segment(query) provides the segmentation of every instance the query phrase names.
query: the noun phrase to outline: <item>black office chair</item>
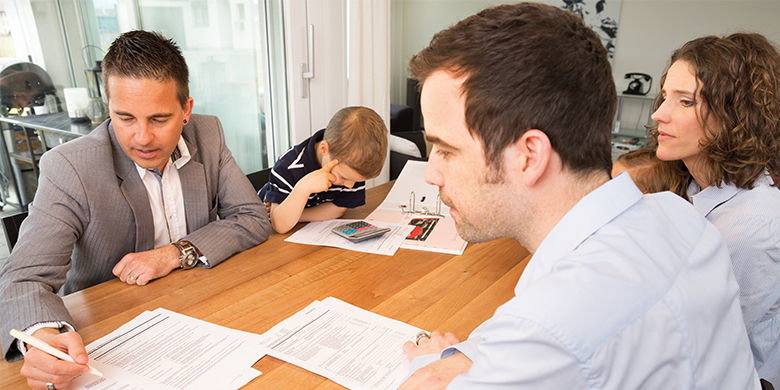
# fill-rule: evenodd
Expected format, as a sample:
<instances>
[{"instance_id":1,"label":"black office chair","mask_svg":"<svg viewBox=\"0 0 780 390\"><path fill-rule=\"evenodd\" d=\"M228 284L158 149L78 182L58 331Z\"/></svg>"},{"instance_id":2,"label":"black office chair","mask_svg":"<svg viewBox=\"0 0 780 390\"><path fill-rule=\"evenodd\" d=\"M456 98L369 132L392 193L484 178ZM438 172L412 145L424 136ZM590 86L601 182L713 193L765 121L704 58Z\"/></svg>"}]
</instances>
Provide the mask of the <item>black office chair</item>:
<instances>
[{"instance_id":1,"label":"black office chair","mask_svg":"<svg viewBox=\"0 0 780 390\"><path fill-rule=\"evenodd\" d=\"M9 251L12 250L18 239L19 231L23 220L27 217L28 213L26 212L19 212L19 213L3 217L2 216L2 221L5 234L6 240L8 244Z\"/></svg>"},{"instance_id":2,"label":"black office chair","mask_svg":"<svg viewBox=\"0 0 780 390\"><path fill-rule=\"evenodd\" d=\"M404 105L391 104L390 117L390 132L395 133L401 131L410 131L417 130L414 126L414 110L412 107Z\"/></svg>"},{"instance_id":3,"label":"black office chair","mask_svg":"<svg viewBox=\"0 0 780 390\"><path fill-rule=\"evenodd\" d=\"M251 183L256 192L260 190L267 182L270 174L271 168L270 168L247 174L247 178Z\"/></svg>"}]
</instances>

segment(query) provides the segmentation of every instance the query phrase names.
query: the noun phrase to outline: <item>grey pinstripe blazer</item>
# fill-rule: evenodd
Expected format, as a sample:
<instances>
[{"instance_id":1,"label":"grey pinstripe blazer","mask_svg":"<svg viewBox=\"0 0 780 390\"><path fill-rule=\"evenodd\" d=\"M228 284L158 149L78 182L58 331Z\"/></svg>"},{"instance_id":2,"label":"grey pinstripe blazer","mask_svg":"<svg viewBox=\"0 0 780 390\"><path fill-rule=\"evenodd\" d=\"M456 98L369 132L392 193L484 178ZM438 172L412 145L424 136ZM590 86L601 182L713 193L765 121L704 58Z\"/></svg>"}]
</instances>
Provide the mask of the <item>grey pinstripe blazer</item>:
<instances>
[{"instance_id":1,"label":"grey pinstripe blazer","mask_svg":"<svg viewBox=\"0 0 780 390\"><path fill-rule=\"evenodd\" d=\"M146 190L131 160L122 152L108 119L89 135L56 147L43 155L40 162L39 186L27 217L21 226L19 240L0 275L0 332L5 359L10 360L22 357L8 333L11 328L23 329L41 321L72 321L58 293L64 295L114 278L112 268L125 254L153 249L154 234L153 221ZM256 245L266 240L271 231L267 212L227 148L220 121L214 116L192 115L191 121L184 126L183 135L192 159L180 169L188 234L185 238L193 243L207 258L211 266L240 251Z\"/></svg>"}]
</instances>

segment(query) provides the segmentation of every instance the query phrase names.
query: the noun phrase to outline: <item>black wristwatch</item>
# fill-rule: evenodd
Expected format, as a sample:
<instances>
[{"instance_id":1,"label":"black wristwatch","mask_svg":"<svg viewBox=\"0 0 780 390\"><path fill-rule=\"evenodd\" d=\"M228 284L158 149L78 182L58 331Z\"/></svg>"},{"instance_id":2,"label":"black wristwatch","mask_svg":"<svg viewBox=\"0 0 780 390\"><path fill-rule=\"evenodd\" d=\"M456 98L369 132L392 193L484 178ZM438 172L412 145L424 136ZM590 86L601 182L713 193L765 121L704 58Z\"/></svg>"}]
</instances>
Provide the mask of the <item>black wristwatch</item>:
<instances>
[{"instance_id":1,"label":"black wristwatch","mask_svg":"<svg viewBox=\"0 0 780 390\"><path fill-rule=\"evenodd\" d=\"M191 269L195 267L198 263L199 257L200 257L199 252L195 246L191 242L184 240L180 240L172 243L179 251L179 263L181 269Z\"/></svg>"}]
</instances>

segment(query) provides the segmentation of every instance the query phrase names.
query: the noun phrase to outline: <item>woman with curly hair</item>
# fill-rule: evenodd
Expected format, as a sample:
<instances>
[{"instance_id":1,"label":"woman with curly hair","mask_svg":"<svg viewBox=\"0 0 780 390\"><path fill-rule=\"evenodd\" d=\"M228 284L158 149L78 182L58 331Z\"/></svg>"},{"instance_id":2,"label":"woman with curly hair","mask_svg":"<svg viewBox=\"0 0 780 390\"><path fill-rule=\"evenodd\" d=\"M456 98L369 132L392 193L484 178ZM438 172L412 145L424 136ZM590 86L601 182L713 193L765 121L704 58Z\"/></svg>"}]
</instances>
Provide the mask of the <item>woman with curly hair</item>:
<instances>
[{"instance_id":1,"label":"woman with curly hair","mask_svg":"<svg viewBox=\"0 0 780 390\"><path fill-rule=\"evenodd\" d=\"M780 172L780 53L766 38L758 34L739 33L723 37L708 36L690 41L673 53L668 70L662 78L662 89L652 118L658 125L653 130L658 142L657 157L662 160L681 162L690 174L687 194L694 207L721 231L728 246L735 275L740 286L741 307L759 375L777 385L780 381L780 193L773 180Z\"/></svg>"}]
</instances>

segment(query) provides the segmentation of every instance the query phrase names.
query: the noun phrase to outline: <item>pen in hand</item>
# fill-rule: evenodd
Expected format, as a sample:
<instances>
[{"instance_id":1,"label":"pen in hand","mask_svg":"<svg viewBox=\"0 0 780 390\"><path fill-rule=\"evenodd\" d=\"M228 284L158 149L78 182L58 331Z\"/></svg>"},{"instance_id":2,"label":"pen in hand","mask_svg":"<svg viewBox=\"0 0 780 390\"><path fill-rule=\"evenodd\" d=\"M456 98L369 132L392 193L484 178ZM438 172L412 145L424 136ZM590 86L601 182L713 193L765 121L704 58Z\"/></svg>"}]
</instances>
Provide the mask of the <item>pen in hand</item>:
<instances>
[{"instance_id":1,"label":"pen in hand","mask_svg":"<svg viewBox=\"0 0 780 390\"><path fill-rule=\"evenodd\" d=\"M67 354L53 347L44 341L33 336L15 329L11 329L10 334L23 342L41 350L57 358L70 362L74 362L74 360ZM103 377L102 373L94 367L87 365L91 374L98 376Z\"/></svg>"}]
</instances>

